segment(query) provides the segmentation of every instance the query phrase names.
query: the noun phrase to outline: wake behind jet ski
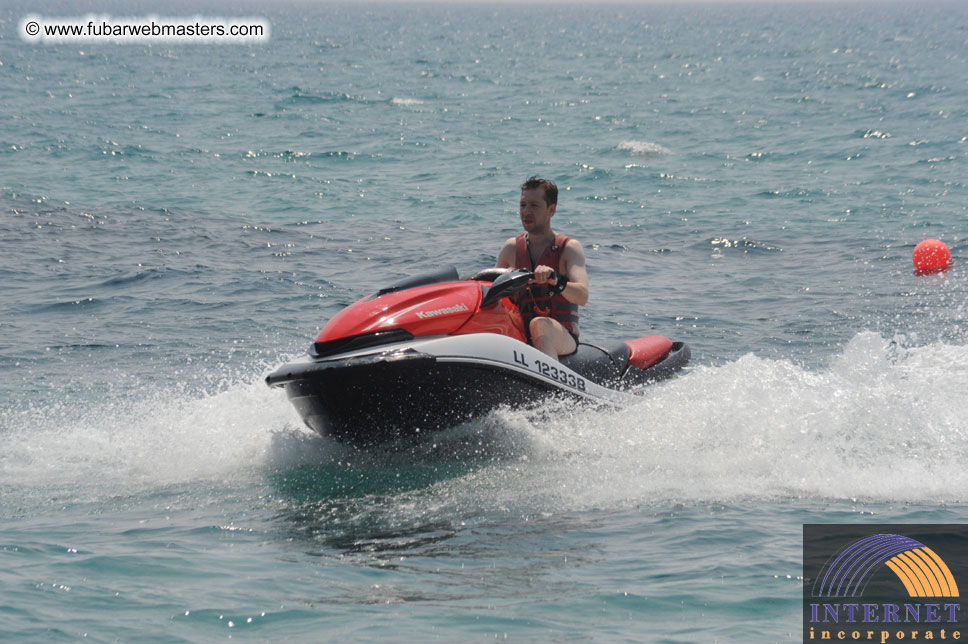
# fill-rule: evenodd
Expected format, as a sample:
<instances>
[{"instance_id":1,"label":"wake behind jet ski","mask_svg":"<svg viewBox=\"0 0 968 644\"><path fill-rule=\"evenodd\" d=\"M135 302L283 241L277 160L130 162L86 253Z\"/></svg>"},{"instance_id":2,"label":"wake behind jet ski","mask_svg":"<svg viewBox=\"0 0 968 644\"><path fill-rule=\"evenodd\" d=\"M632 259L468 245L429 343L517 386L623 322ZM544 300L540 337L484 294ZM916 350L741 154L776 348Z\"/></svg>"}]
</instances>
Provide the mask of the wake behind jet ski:
<instances>
[{"instance_id":1,"label":"wake behind jet ski","mask_svg":"<svg viewBox=\"0 0 968 644\"><path fill-rule=\"evenodd\" d=\"M267 385L282 388L306 424L321 435L361 446L419 436L430 431L450 427L504 405L523 406L550 395L621 406L632 403L646 385L672 376L688 363L690 352L686 345L661 336L647 336L604 347L580 341L576 352L557 361L527 344L519 312L508 297L526 288L533 274L526 270L486 269L462 281L454 268L404 280L366 297L339 312L320 331L306 358L280 367L266 378Z\"/></svg>"}]
</instances>

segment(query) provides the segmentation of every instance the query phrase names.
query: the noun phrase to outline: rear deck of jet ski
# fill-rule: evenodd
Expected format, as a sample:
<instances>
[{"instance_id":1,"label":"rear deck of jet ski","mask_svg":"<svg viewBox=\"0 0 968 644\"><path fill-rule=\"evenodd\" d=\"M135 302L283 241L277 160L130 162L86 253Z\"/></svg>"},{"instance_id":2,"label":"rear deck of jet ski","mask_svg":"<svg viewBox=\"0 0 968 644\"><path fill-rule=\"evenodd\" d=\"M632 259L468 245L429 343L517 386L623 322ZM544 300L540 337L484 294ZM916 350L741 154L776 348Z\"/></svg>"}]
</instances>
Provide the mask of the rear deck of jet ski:
<instances>
[{"instance_id":1,"label":"rear deck of jet ski","mask_svg":"<svg viewBox=\"0 0 968 644\"><path fill-rule=\"evenodd\" d=\"M690 356L689 348L684 343L668 341L667 345L648 346L641 357L633 354L633 348L640 349L638 345L623 341L612 343L606 347L584 342L579 343L577 351L569 355L560 357L561 363L584 377L604 386L622 389L646 384L667 378L681 369L688 363ZM652 338L642 338L641 341L648 341Z\"/></svg>"}]
</instances>

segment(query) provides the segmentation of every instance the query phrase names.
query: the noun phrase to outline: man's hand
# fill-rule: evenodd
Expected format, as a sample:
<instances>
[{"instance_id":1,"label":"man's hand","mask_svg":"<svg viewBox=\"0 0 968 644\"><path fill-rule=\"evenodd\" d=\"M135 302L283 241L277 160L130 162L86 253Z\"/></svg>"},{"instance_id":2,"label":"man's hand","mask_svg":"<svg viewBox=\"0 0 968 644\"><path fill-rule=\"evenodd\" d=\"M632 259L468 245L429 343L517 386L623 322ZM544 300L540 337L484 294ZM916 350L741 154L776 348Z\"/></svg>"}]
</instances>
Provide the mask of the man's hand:
<instances>
[{"instance_id":1,"label":"man's hand","mask_svg":"<svg viewBox=\"0 0 968 644\"><path fill-rule=\"evenodd\" d=\"M532 283L541 286L554 286L557 282L557 275L554 269L545 265L540 265L534 269L534 276Z\"/></svg>"}]
</instances>

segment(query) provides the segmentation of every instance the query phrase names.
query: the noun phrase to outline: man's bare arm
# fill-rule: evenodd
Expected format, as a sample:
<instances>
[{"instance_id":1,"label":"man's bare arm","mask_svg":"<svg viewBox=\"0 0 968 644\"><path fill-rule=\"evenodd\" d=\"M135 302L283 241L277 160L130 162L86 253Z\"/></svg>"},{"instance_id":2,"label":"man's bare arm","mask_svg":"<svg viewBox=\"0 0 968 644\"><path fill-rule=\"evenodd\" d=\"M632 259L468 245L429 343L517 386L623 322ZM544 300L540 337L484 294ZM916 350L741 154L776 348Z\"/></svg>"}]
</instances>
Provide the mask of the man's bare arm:
<instances>
[{"instance_id":1,"label":"man's bare arm","mask_svg":"<svg viewBox=\"0 0 968 644\"><path fill-rule=\"evenodd\" d=\"M587 303L589 296L589 282L586 269L584 252L580 242L570 239L562 253L562 268L568 280L566 287L561 295L568 301L582 306Z\"/></svg>"},{"instance_id":2,"label":"man's bare arm","mask_svg":"<svg viewBox=\"0 0 968 644\"><path fill-rule=\"evenodd\" d=\"M497 259L496 267L501 268L511 268L514 264L516 253L516 238L510 238L503 245Z\"/></svg>"}]
</instances>

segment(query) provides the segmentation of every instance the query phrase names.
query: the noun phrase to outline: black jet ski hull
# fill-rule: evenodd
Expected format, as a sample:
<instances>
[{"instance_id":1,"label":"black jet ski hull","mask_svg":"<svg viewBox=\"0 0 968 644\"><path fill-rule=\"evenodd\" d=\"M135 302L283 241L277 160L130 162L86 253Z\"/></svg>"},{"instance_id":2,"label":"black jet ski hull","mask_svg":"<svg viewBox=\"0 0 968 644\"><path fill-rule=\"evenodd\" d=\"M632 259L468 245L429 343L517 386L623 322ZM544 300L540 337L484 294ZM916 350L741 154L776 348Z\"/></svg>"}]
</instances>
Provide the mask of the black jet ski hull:
<instances>
[{"instance_id":1,"label":"black jet ski hull","mask_svg":"<svg viewBox=\"0 0 968 644\"><path fill-rule=\"evenodd\" d=\"M321 435L359 446L365 446L418 437L438 429L454 426L487 413L500 404L517 406L536 401L554 392L556 388L524 375L481 364L452 362L438 363L435 357L416 354L377 359L350 360L328 369L317 369L283 384L288 398L307 425ZM503 393L499 398L495 396L495 388Z\"/></svg>"},{"instance_id":2,"label":"black jet ski hull","mask_svg":"<svg viewBox=\"0 0 968 644\"><path fill-rule=\"evenodd\" d=\"M433 431L454 426L483 415L501 406L522 407L556 395L580 401L623 405L634 401L642 386L671 376L689 361L689 349L679 342L665 359L649 369L602 370L600 359L586 361L575 370L548 358L529 345L501 336L484 334L432 340L410 346L397 346L287 364L266 378L270 386L282 387L307 426L320 434L347 443L364 446L422 437ZM606 379L613 388L604 387L589 376Z\"/></svg>"}]
</instances>

